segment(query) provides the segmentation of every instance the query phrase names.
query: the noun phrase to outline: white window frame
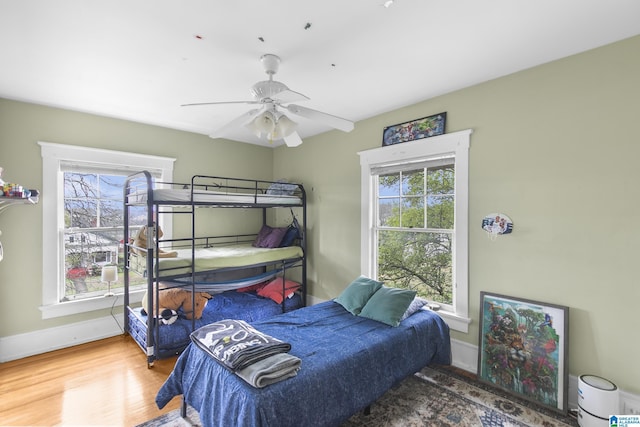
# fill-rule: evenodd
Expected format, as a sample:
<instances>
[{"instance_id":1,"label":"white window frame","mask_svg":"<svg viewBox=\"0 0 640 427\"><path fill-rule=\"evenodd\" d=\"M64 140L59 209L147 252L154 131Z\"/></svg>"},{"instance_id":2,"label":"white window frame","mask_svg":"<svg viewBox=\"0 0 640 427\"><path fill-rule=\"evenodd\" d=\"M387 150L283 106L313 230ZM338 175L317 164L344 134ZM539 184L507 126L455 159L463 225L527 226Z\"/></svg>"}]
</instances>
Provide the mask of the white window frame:
<instances>
[{"instance_id":1,"label":"white window frame","mask_svg":"<svg viewBox=\"0 0 640 427\"><path fill-rule=\"evenodd\" d=\"M152 170L159 174L159 180L169 182L173 180L173 166L176 159L157 156L44 142L40 141L41 153L43 160L43 185L40 199L43 212L43 268L42 287L43 297L41 309L43 319L59 317L113 307L117 301L107 297L98 297L72 301L60 302L60 284L65 280L63 267L64 253L63 231L64 227L64 207L63 198L64 194L63 175L61 171L61 163L76 162L84 164L94 164L98 167L111 166L121 170L130 169L131 173L143 170ZM162 224L164 234L171 237L173 225L169 222ZM137 295L133 295L133 302L142 297L143 291L139 291Z\"/></svg>"},{"instance_id":2,"label":"white window frame","mask_svg":"<svg viewBox=\"0 0 640 427\"><path fill-rule=\"evenodd\" d=\"M453 255L455 267L453 285L455 289L453 303L450 308L445 306L438 312L452 329L466 333L471 320L468 313L469 290L468 283L468 215L469 179L469 153L471 129L433 137L426 140L418 140L359 152L361 168L361 274L375 278L376 270L377 251L374 226L376 222L376 175L372 175L372 169L381 168L426 161L445 156L455 157L455 168L454 251Z\"/></svg>"}]
</instances>

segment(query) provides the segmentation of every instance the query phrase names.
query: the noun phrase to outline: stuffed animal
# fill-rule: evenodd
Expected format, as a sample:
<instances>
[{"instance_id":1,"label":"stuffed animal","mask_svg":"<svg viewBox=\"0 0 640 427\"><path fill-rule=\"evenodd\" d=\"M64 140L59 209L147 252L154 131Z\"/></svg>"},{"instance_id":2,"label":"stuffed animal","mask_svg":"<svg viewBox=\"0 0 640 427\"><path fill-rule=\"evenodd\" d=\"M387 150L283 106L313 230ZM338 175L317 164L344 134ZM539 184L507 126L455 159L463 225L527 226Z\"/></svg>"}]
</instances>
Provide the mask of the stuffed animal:
<instances>
[{"instance_id":1,"label":"stuffed animal","mask_svg":"<svg viewBox=\"0 0 640 427\"><path fill-rule=\"evenodd\" d=\"M139 255L146 256L146 251L141 250L134 248L136 247L143 248L147 248L147 226L143 226L138 232L132 243L135 247L131 250ZM163 258L177 257L177 251L165 251L162 249L158 249L158 257ZM162 237L163 235L162 229L158 225L157 227L158 237Z\"/></svg>"},{"instance_id":2,"label":"stuffed animal","mask_svg":"<svg viewBox=\"0 0 640 427\"><path fill-rule=\"evenodd\" d=\"M201 319L204 308L212 296L205 292L195 292L195 309L192 304L192 295L191 291L181 288L169 288L159 290L159 305L154 304L154 307L158 307L158 312L160 316L165 321L162 323L173 323L177 317L177 311L181 306L186 319L192 319L195 315L195 319ZM142 299L143 315L149 313L148 304L148 294L146 291Z\"/></svg>"}]
</instances>

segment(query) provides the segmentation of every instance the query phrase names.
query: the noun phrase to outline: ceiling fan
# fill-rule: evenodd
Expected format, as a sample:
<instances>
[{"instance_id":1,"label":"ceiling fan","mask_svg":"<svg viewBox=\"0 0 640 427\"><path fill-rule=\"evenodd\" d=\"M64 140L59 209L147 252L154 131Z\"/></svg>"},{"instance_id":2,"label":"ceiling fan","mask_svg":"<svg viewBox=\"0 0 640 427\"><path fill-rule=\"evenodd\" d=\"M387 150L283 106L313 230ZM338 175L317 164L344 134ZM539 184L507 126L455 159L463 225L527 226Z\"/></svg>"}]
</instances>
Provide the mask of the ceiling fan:
<instances>
[{"instance_id":1,"label":"ceiling fan","mask_svg":"<svg viewBox=\"0 0 640 427\"><path fill-rule=\"evenodd\" d=\"M287 146L292 147L299 146L303 142L296 130L297 124L286 115L283 110L298 116L319 122L330 127L349 133L355 127L353 122L336 116L297 105L291 102L310 100L305 95L291 90L283 83L273 80L273 75L277 73L281 59L275 54L265 54L260 59L269 79L255 83L250 90L253 100L212 102L183 104L182 106L195 106L225 104L242 104L257 105L261 107L250 110L215 130L210 136L214 138L220 137L227 131L244 125L259 137L264 134L270 141L283 139Z\"/></svg>"}]
</instances>

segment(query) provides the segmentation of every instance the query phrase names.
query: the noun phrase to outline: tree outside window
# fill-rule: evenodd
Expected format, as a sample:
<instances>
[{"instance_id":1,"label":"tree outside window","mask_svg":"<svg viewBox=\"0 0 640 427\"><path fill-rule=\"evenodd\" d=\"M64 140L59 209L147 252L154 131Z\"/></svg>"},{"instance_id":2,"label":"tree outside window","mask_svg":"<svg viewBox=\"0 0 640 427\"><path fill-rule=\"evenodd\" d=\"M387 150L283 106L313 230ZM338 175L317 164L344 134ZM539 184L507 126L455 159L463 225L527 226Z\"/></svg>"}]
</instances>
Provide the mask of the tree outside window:
<instances>
[{"instance_id":1,"label":"tree outside window","mask_svg":"<svg viewBox=\"0 0 640 427\"><path fill-rule=\"evenodd\" d=\"M377 255L378 279L390 286L415 290L419 296L446 304L453 304L453 245L455 196L454 187L455 169L453 164L449 164L378 175Z\"/></svg>"}]
</instances>

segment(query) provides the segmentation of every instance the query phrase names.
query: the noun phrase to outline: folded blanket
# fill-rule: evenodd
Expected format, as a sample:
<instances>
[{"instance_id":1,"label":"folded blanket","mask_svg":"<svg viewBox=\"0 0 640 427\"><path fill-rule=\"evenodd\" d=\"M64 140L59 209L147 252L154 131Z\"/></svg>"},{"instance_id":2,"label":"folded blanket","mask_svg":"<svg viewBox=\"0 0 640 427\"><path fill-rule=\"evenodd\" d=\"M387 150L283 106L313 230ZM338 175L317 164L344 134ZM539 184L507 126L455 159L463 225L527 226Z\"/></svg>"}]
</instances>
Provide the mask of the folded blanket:
<instances>
[{"instance_id":1,"label":"folded blanket","mask_svg":"<svg viewBox=\"0 0 640 427\"><path fill-rule=\"evenodd\" d=\"M260 332L242 320L226 319L202 327L192 333L190 337L193 342L225 367L233 371L241 370L252 364L278 353L286 353L291 349L291 345Z\"/></svg>"},{"instance_id":2,"label":"folded blanket","mask_svg":"<svg viewBox=\"0 0 640 427\"><path fill-rule=\"evenodd\" d=\"M268 385L296 376L301 364L301 359L292 355L285 353L280 353L259 361L245 368L234 372L242 379L252 386L258 388L262 388Z\"/></svg>"}]
</instances>

